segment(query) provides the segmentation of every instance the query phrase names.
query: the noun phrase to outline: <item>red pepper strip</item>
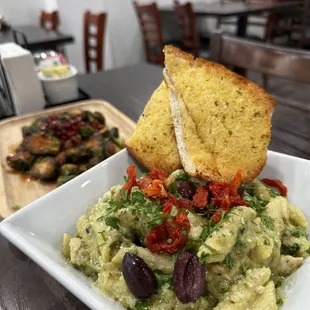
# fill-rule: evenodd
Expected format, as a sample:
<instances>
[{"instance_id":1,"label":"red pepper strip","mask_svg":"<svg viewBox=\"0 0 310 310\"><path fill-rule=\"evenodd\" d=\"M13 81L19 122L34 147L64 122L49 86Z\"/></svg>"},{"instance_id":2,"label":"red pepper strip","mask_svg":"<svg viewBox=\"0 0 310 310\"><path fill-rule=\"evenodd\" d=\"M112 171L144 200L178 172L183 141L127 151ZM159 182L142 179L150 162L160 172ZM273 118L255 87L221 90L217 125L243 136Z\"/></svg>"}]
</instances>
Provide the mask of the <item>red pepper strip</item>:
<instances>
[{"instance_id":1,"label":"red pepper strip","mask_svg":"<svg viewBox=\"0 0 310 310\"><path fill-rule=\"evenodd\" d=\"M137 185L136 176L135 165L132 165L127 168L128 181L123 185L123 189L128 191L130 193L132 187L133 187Z\"/></svg>"},{"instance_id":2,"label":"red pepper strip","mask_svg":"<svg viewBox=\"0 0 310 310\"><path fill-rule=\"evenodd\" d=\"M280 192L281 195L285 197L287 196L287 189L280 180L276 179L270 179L266 178L262 179L262 183L263 181L266 185L277 188Z\"/></svg>"},{"instance_id":3,"label":"red pepper strip","mask_svg":"<svg viewBox=\"0 0 310 310\"><path fill-rule=\"evenodd\" d=\"M152 170L149 175L152 179L158 179L164 181L168 176L165 171L156 168Z\"/></svg>"},{"instance_id":4,"label":"red pepper strip","mask_svg":"<svg viewBox=\"0 0 310 310\"><path fill-rule=\"evenodd\" d=\"M232 196L238 196L238 189L242 181L242 169L239 169L234 177L234 178L231 184L230 185L230 192Z\"/></svg>"},{"instance_id":5,"label":"red pepper strip","mask_svg":"<svg viewBox=\"0 0 310 310\"><path fill-rule=\"evenodd\" d=\"M162 198L167 197L167 193L164 187L163 182L162 180L156 180L158 179L154 180L153 180L151 184L146 188L143 191L144 194L149 197L155 197Z\"/></svg>"},{"instance_id":6,"label":"red pepper strip","mask_svg":"<svg viewBox=\"0 0 310 310\"><path fill-rule=\"evenodd\" d=\"M208 204L209 192L208 188L204 186L199 186L193 198L193 205L199 208L203 208Z\"/></svg>"}]
</instances>

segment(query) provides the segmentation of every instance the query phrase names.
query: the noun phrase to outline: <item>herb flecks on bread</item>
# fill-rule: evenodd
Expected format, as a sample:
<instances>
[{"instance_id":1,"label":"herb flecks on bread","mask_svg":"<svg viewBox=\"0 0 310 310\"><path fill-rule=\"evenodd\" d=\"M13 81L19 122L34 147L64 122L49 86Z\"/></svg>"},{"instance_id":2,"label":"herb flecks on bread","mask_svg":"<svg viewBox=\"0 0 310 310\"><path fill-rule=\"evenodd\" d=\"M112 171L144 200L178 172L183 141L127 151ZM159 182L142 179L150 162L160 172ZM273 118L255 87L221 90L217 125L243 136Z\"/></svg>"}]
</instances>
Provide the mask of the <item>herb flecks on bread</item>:
<instances>
[{"instance_id":1,"label":"herb flecks on bread","mask_svg":"<svg viewBox=\"0 0 310 310\"><path fill-rule=\"evenodd\" d=\"M162 82L159 87L155 90L138 121L136 129L132 135L126 142L126 146L130 153L146 167L151 170L155 168L163 169L168 173L170 173L177 169L182 167L175 138L173 122L170 111L169 102L168 90L164 82Z\"/></svg>"},{"instance_id":2,"label":"herb flecks on bread","mask_svg":"<svg viewBox=\"0 0 310 310\"><path fill-rule=\"evenodd\" d=\"M224 182L232 180L238 169L242 168L244 180L250 180L257 176L264 166L266 161L267 149L271 134L271 116L275 103L271 96L265 92L262 88L219 65L199 58L195 60L192 56L171 46L165 46L165 66L170 78L174 85L174 92L180 94L186 107L186 111L195 125L197 133L203 144L199 146L205 149L205 163L200 163L201 167L196 167L197 175L207 180L211 172L211 180ZM208 172L203 170L210 162L209 153L211 153L213 158L212 168Z\"/></svg>"}]
</instances>

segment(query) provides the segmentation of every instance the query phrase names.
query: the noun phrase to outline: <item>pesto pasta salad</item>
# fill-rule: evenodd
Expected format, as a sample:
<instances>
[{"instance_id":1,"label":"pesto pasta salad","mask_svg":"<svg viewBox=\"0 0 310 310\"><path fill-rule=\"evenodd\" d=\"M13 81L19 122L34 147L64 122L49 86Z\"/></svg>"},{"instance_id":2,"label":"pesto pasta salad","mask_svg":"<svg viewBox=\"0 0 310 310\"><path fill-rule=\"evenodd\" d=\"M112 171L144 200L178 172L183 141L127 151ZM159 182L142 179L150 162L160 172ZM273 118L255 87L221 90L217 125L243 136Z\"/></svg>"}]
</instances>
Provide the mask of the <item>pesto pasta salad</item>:
<instances>
[{"instance_id":1,"label":"pesto pasta salad","mask_svg":"<svg viewBox=\"0 0 310 310\"><path fill-rule=\"evenodd\" d=\"M164 171L156 169L140 178L136 177L135 166L129 166L124 184L113 187L100 199L96 205L79 218L76 226L77 232L76 237L64 233L62 253L74 266L92 279L97 287L127 309L179 309L250 310L277 309L286 301L281 288L283 280L294 272L310 254L310 243L307 239L308 223L302 211L287 201L287 189L279 180L265 179L256 179L249 183L241 183L243 171L239 170L231 183L207 183L191 177L182 170L177 170L168 176Z\"/></svg>"}]
</instances>

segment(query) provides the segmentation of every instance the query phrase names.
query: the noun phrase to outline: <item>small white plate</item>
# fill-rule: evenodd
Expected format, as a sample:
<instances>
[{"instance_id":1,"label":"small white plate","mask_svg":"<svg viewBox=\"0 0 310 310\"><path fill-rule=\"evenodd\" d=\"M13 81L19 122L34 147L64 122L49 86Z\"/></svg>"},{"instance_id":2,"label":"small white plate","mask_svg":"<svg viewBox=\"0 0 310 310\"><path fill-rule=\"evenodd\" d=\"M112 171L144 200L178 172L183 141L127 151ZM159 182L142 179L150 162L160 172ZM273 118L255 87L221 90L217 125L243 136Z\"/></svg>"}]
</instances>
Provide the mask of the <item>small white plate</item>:
<instances>
[{"instance_id":1,"label":"small white plate","mask_svg":"<svg viewBox=\"0 0 310 310\"><path fill-rule=\"evenodd\" d=\"M20 249L58 281L92 309L124 309L108 297L92 286L88 278L68 264L61 254L62 237L64 232L75 234L75 225L79 217L84 213L89 206L93 206L99 198L113 186L124 182L123 176L126 175L126 168L135 162L125 149L112 157L99 164L66 184L56 189L7 218L0 225L0 231L6 238ZM288 195L289 201L299 206L310 221L310 161L269 151L267 164L260 176L282 180L288 188ZM290 279L286 294L287 298L282 310L309 310L310 278L310 258L303 265ZM142 172L142 168L138 165L137 170L138 174Z\"/></svg>"}]
</instances>

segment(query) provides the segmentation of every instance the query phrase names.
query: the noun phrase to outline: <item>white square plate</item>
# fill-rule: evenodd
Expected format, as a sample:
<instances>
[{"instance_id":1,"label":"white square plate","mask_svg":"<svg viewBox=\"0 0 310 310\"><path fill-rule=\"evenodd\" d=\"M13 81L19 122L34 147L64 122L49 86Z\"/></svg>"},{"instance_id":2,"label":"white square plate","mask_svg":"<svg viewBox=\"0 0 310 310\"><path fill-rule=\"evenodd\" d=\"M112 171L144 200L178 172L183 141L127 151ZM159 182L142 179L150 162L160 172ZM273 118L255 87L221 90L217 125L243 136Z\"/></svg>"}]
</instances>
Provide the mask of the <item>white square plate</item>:
<instances>
[{"instance_id":1,"label":"white square plate","mask_svg":"<svg viewBox=\"0 0 310 310\"><path fill-rule=\"evenodd\" d=\"M91 206L95 205L99 197L109 190L112 186L123 183L127 167L135 162L125 149L76 178L51 192L9 217L0 224L0 231L6 238L20 249L58 281L92 309L124 309L95 288L87 277L67 263L61 254L62 237L64 232L75 234L75 225L79 217ZM282 180L288 188L288 198L290 202L295 204L301 208L310 222L310 161L269 151L267 163L260 176ZM287 286L286 301L282 309L287 310L297 309L302 310L309 310L310 278L310 258L302 266L291 278ZM138 166L137 171L139 175L144 169Z\"/></svg>"}]
</instances>

